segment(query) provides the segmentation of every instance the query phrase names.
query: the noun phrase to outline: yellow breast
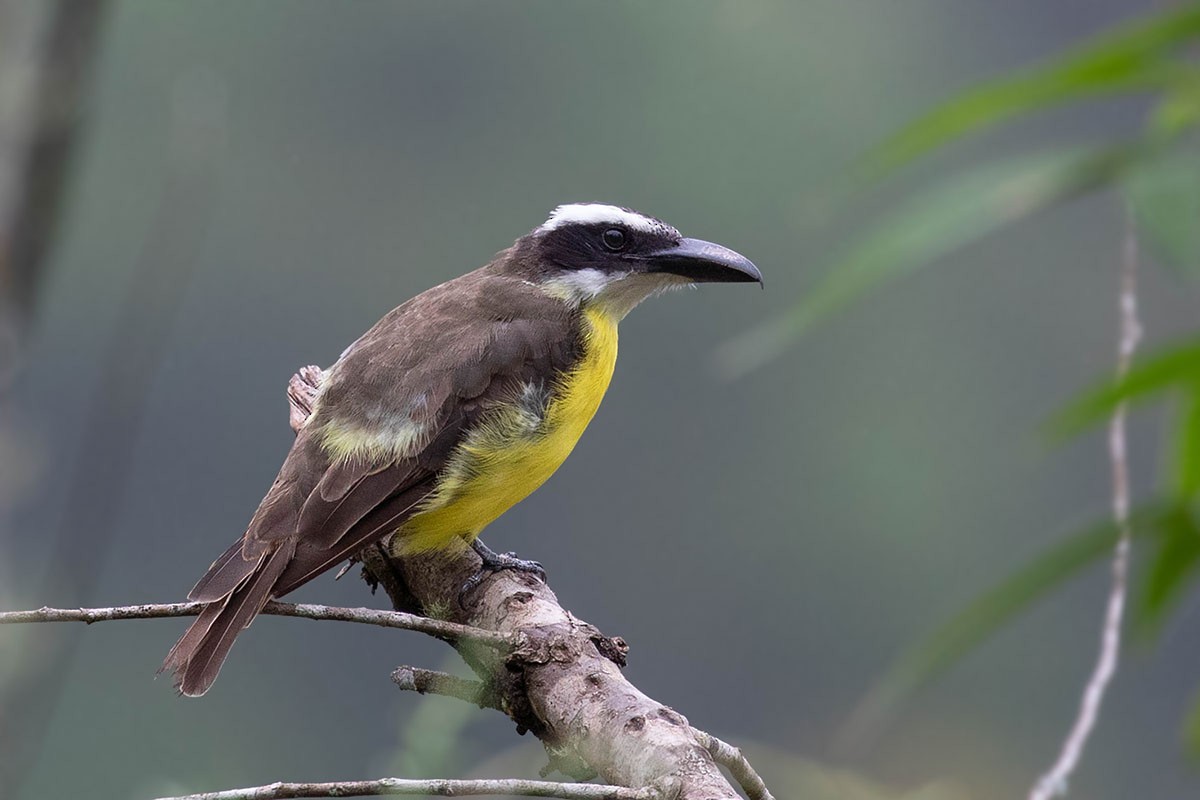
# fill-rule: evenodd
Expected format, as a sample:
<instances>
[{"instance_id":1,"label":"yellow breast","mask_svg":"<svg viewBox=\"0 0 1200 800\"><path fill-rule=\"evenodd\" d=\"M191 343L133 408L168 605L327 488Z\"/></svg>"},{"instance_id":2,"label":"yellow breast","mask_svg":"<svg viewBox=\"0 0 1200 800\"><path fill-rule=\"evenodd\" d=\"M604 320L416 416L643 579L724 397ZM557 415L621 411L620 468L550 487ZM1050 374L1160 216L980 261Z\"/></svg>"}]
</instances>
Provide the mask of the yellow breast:
<instances>
[{"instance_id":1,"label":"yellow breast","mask_svg":"<svg viewBox=\"0 0 1200 800\"><path fill-rule=\"evenodd\" d=\"M473 539L481 530L544 483L569 455L598 408L613 374L617 352L617 319L598 310L584 310L584 351L577 365L557 383L542 419L532 424L528 414L517 405L501 410L472 431L451 457L429 501L400 530L395 545L403 552L418 552L452 547L457 542Z\"/></svg>"}]
</instances>

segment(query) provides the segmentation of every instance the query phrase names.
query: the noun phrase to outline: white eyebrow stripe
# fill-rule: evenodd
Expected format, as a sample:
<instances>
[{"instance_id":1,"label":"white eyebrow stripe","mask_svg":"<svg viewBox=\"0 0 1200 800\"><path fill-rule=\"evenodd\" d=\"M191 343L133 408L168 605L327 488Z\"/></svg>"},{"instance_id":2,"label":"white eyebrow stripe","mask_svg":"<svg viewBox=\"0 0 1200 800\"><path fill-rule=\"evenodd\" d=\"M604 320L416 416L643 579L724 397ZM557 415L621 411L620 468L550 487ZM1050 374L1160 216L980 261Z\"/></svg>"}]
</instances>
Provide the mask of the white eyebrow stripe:
<instances>
[{"instance_id":1,"label":"white eyebrow stripe","mask_svg":"<svg viewBox=\"0 0 1200 800\"><path fill-rule=\"evenodd\" d=\"M577 203L558 206L537 230L541 232L550 231L568 224L596 224L607 223L625 226L632 229L652 233L663 228L663 223L632 211L611 205L591 203Z\"/></svg>"}]
</instances>

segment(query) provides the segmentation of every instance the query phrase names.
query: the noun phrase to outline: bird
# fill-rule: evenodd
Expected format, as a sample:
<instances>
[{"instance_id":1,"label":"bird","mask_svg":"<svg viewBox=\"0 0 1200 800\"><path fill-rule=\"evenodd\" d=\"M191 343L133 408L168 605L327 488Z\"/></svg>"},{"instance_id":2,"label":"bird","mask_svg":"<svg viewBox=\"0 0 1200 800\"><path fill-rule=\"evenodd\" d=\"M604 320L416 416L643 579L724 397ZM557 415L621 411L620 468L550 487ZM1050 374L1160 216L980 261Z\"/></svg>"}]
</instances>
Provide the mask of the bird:
<instances>
[{"instance_id":1,"label":"bird","mask_svg":"<svg viewBox=\"0 0 1200 800\"><path fill-rule=\"evenodd\" d=\"M481 573L512 568L546 576L538 563L491 551L477 538L484 528L543 484L567 458L596 412L613 375L618 348L618 323L643 300L668 290L704 282L762 282L762 274L749 259L721 245L684 236L662 220L616 205L574 202L554 208L547 220L480 268L421 293L391 311L346 349L321 378L308 421L301 427L275 479L242 536L215 561L187 596L203 609L167 655L160 670L173 670L175 687L183 696L202 696L213 684L235 640L266 605L380 541L396 556L473 547L482 559Z\"/></svg>"}]
</instances>

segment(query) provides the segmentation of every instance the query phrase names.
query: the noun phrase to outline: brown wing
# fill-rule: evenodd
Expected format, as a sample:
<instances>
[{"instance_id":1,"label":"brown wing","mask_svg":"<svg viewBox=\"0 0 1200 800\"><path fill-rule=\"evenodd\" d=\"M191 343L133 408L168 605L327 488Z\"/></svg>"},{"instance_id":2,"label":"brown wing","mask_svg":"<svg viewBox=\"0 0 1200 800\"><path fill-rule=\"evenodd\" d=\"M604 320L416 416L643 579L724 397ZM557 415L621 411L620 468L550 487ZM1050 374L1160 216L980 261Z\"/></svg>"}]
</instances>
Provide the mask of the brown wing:
<instances>
[{"instance_id":1,"label":"brown wing","mask_svg":"<svg viewBox=\"0 0 1200 800\"><path fill-rule=\"evenodd\" d=\"M188 597L210 604L169 653L162 667L176 670L176 686L186 695L201 695L211 686L235 638L270 599L282 596L397 529L434 487L437 474L463 435L496 404L514 398L521 383L547 379L570 367L579 354L573 310L518 280L499 276L485 268L424 293L393 311L348 349L329 372L312 417L303 429L243 537L216 560ZM351 424L358 430L388 424L407 418L427 432L416 451L380 461L357 457L333 461L322 446L322 431Z\"/></svg>"}]
</instances>

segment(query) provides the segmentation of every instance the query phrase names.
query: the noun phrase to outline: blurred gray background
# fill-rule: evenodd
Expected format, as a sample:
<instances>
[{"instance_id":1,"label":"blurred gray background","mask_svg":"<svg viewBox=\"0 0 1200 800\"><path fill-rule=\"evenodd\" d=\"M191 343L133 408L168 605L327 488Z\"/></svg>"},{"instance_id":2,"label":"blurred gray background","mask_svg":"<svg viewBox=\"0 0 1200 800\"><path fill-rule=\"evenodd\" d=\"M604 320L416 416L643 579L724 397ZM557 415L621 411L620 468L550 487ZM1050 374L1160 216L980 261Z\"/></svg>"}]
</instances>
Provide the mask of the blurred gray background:
<instances>
[{"instance_id":1,"label":"blurred gray background","mask_svg":"<svg viewBox=\"0 0 1200 800\"><path fill-rule=\"evenodd\" d=\"M606 402L573 456L546 486L487 530L490 545L542 560L565 607L631 644L630 680L702 727L755 753L781 797L1019 797L1056 752L1094 654L1107 575L1099 568L1015 624L914 700L872 746L843 753L831 741L863 691L900 649L1060 536L1107 514L1108 471L1099 435L1051 449L1035 427L1073 392L1111 369L1122 212L1114 197L1091 198L1021 225L842 313L767 367L730 383L711 368L714 348L770 313L785 310L820 276L812 265L861 221L812 224L824 187L861 150L946 94L1148 10L1129 0L942 0L719 3L292 2L114 2L104 26L61 224L36 300L23 363L4 416L0 608L176 601L241 531L290 445L283 387L297 366L328 363L383 313L421 290L479 266L565 201L597 200L631 206L745 253L763 269L767 290L717 285L643 305L623 323L621 360ZM49 721L33 742L22 798L139 798L268 782L432 775L536 776L541 747L499 715L396 692L386 678L395 665L453 666L450 650L417 634L265 617L240 641L214 690L201 700L180 700L153 671L186 622L173 620L0 629L0 682L23 680L49 647L65 648L64 684L23 700ZM1200 781L1181 758L1177 735L1186 700L1196 691L1200 608L1193 597L1156 646L1132 646L1071 796L1096 800L1195 797ZM1030 142L1111 136L1139 125L1138 106L1118 103L1055 114L956 150L957 164ZM1145 270L1143 316L1153 342L1195 321L1195 289L1158 270ZM1132 432L1136 487L1149 489L1163 461L1158 417L1138 417ZM383 603L353 577L317 579L293 599L350 605Z\"/></svg>"}]
</instances>

